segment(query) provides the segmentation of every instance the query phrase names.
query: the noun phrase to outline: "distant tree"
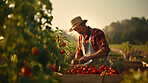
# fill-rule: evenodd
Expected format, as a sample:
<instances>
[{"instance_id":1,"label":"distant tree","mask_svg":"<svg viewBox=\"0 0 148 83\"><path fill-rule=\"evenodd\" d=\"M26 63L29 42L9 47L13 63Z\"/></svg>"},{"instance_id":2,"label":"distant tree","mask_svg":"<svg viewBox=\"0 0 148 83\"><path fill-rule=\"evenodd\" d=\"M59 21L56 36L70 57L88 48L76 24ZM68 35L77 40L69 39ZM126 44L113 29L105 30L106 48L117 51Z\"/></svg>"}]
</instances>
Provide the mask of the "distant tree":
<instances>
[{"instance_id":1,"label":"distant tree","mask_svg":"<svg viewBox=\"0 0 148 83\"><path fill-rule=\"evenodd\" d=\"M109 43L113 43L111 44L117 43L121 43L127 41L128 41L133 44L145 44L146 42L147 40L148 42L148 20L145 19L145 17L137 18L139 17L132 17L129 21L129 19L122 20L121 22L117 21L118 22L113 22L108 26L107 26L103 29L106 35L106 37Z\"/></svg>"}]
</instances>

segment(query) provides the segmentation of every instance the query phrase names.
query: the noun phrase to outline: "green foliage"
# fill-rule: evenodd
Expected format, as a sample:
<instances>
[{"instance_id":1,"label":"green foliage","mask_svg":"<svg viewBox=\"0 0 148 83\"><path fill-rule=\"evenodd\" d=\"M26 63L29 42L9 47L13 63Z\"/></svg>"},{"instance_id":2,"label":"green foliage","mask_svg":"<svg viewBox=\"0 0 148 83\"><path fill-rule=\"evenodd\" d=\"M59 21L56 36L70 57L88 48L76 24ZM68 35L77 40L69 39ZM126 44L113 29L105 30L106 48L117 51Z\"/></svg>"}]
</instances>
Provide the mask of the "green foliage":
<instances>
[{"instance_id":1,"label":"green foliage","mask_svg":"<svg viewBox=\"0 0 148 83\"><path fill-rule=\"evenodd\" d=\"M128 41L132 44L145 44L146 42L147 40L148 42L148 20L147 20L143 17L139 18L137 17L133 17L130 19L126 19L119 22L120 21L116 22L112 22L109 26L104 27L106 28L102 30L105 32L105 33L107 41L111 44L119 44L123 42Z\"/></svg>"},{"instance_id":2,"label":"green foliage","mask_svg":"<svg viewBox=\"0 0 148 83\"><path fill-rule=\"evenodd\" d=\"M64 40L60 40L62 41L57 43L61 46L62 46L62 43L65 42L66 43L66 47L65 45L64 48L67 52L66 55L68 55L67 58L71 60L75 57L76 49L77 45L77 41L73 36L69 35L64 31L60 29L57 27L56 28L55 32L59 37L59 38ZM61 51L63 48L64 47L60 47ZM71 62L69 61L68 61L69 63Z\"/></svg>"},{"instance_id":3,"label":"green foliage","mask_svg":"<svg viewBox=\"0 0 148 83\"><path fill-rule=\"evenodd\" d=\"M116 52L112 51L108 54L108 58L113 62L117 61L121 61L124 60L124 59L121 53Z\"/></svg>"},{"instance_id":4,"label":"green foliage","mask_svg":"<svg viewBox=\"0 0 148 83\"><path fill-rule=\"evenodd\" d=\"M96 66L102 66L103 65L110 66L110 63L106 62L106 60L102 58L100 58L98 62L98 65Z\"/></svg>"},{"instance_id":5,"label":"green foliage","mask_svg":"<svg viewBox=\"0 0 148 83\"><path fill-rule=\"evenodd\" d=\"M127 42L123 42L120 44L111 44L110 47L111 48L121 49L127 52L130 52L132 50L133 46L129 41L125 41Z\"/></svg>"},{"instance_id":6,"label":"green foliage","mask_svg":"<svg viewBox=\"0 0 148 83\"><path fill-rule=\"evenodd\" d=\"M148 71L143 71L145 72L139 71L130 70L130 72L133 74L126 74L124 75L124 79L123 83L147 83L148 81L147 77L148 79Z\"/></svg>"},{"instance_id":7,"label":"green foliage","mask_svg":"<svg viewBox=\"0 0 148 83\"><path fill-rule=\"evenodd\" d=\"M1 0L0 3L0 36L3 36L4 34L4 30L3 26L4 28L4 23L7 18L8 14L12 13L12 9L8 7L10 6L8 4L4 4L7 2L3 0Z\"/></svg>"},{"instance_id":8,"label":"green foliage","mask_svg":"<svg viewBox=\"0 0 148 83\"><path fill-rule=\"evenodd\" d=\"M62 47L62 49L66 49L66 53L63 55L61 55L61 48L58 47L58 42L56 42L57 37L56 39L57 33L60 31L56 31L52 30L51 26L51 22L53 18L51 14L52 9L52 5L49 0L1 0L0 3L0 8L1 6L0 13L0 36L4 36L4 39L0 40L0 58L2 61L0 61L1 62L4 60L5 62L4 64L0 65L0 78L2 83L5 82L15 83L18 82L23 83L21 82L30 83L35 82L51 83L55 83L59 81L59 79L55 77L55 74L49 66L55 64L57 69L59 69L56 71L64 71L67 66L68 66L69 62L67 56L69 52L68 45L64 47ZM32 73L29 75L23 75L22 70L23 67L30 67ZM65 38L67 37L62 36L61 40L64 42L69 43L68 39ZM33 51L33 48L37 48L37 51Z\"/></svg>"},{"instance_id":9,"label":"green foliage","mask_svg":"<svg viewBox=\"0 0 148 83\"><path fill-rule=\"evenodd\" d=\"M120 44L110 44L110 48L115 48L119 49L130 50L128 51L136 49L141 49L145 51L148 51L148 41L146 44L140 45L135 45L131 44L128 40L127 42L124 42Z\"/></svg>"},{"instance_id":10,"label":"green foliage","mask_svg":"<svg viewBox=\"0 0 148 83\"><path fill-rule=\"evenodd\" d=\"M144 61L144 62L148 63L148 59L147 55L148 55L147 43L143 45L134 45L130 44L127 40L127 42L123 42L122 44L112 44L111 43L110 48L115 48L121 50L125 55L126 56L130 55L128 56L130 56L128 60L140 61ZM109 55L112 55L108 57L110 57L113 55L111 54Z\"/></svg>"},{"instance_id":11,"label":"green foliage","mask_svg":"<svg viewBox=\"0 0 148 83\"><path fill-rule=\"evenodd\" d=\"M144 47L146 51L147 49L148 51L148 41L147 41Z\"/></svg>"},{"instance_id":12,"label":"green foliage","mask_svg":"<svg viewBox=\"0 0 148 83\"><path fill-rule=\"evenodd\" d=\"M119 62L116 61L115 63L114 61L112 65L111 63L111 67L117 70L119 74L120 73L121 74L123 70L123 68L122 61L117 61Z\"/></svg>"},{"instance_id":13,"label":"green foliage","mask_svg":"<svg viewBox=\"0 0 148 83\"><path fill-rule=\"evenodd\" d=\"M132 46L133 45L129 43L129 41L125 42L124 41L121 45L122 49L124 49L124 51L129 52L131 51Z\"/></svg>"}]
</instances>

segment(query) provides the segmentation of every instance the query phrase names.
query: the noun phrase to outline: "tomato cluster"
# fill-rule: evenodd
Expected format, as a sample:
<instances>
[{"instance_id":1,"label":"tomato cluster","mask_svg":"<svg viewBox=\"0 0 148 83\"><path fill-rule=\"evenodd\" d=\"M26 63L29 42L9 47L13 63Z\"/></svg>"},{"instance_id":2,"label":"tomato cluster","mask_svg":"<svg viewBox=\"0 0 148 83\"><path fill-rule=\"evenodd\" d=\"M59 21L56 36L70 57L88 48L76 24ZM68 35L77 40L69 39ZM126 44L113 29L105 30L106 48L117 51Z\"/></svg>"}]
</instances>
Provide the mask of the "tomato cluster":
<instances>
[{"instance_id":1,"label":"tomato cluster","mask_svg":"<svg viewBox=\"0 0 148 83\"><path fill-rule=\"evenodd\" d=\"M84 75L88 74L97 75L117 75L118 74L117 70L113 69L112 67L108 67L105 65L99 66L101 67L96 67L93 65L87 66L89 65L84 66L80 66L78 65L71 68L72 69L67 70L67 74L79 74Z\"/></svg>"},{"instance_id":2,"label":"tomato cluster","mask_svg":"<svg viewBox=\"0 0 148 83\"><path fill-rule=\"evenodd\" d=\"M66 43L64 42L62 42L61 46L59 43L59 47L60 49L62 44L62 46L66 46ZM67 52L63 49L62 51L61 49L61 55L62 55ZM60 40L59 36L57 36L57 40L55 41L60 42L61 42L61 38Z\"/></svg>"},{"instance_id":3,"label":"tomato cluster","mask_svg":"<svg viewBox=\"0 0 148 83\"><path fill-rule=\"evenodd\" d=\"M57 72L57 69L55 63L54 65L50 65L49 67L53 72Z\"/></svg>"}]
</instances>

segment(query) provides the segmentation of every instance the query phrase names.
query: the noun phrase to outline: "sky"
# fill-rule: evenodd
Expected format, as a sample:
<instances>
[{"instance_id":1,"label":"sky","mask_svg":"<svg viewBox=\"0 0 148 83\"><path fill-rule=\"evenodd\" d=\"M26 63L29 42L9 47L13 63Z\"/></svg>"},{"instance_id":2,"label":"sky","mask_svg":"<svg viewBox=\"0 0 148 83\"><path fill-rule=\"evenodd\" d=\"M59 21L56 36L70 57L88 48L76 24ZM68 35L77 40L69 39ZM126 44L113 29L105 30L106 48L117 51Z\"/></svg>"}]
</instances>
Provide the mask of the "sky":
<instances>
[{"instance_id":1,"label":"sky","mask_svg":"<svg viewBox=\"0 0 148 83\"><path fill-rule=\"evenodd\" d=\"M120 21L126 19L131 19L131 17L144 17L148 19L148 0L50 0L50 1L52 4L53 9L52 12L53 17L54 17L52 22L52 26L54 27L58 27L63 30L70 34L68 31L71 27L70 21L75 17L80 16L81 16L83 20L86 19L88 20L86 24L88 26L95 28L103 29L106 26L111 24L109 23ZM78 34L74 31L72 33L71 31L72 36L74 34Z\"/></svg>"}]
</instances>

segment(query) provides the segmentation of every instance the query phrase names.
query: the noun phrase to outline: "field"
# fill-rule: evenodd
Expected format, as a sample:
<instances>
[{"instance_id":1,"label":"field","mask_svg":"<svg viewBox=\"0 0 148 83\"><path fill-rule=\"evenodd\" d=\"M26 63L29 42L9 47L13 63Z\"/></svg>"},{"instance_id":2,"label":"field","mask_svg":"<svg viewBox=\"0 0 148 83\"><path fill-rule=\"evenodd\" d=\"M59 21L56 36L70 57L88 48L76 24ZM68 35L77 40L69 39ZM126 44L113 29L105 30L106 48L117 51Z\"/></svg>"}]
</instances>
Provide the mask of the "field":
<instances>
[{"instance_id":1,"label":"field","mask_svg":"<svg viewBox=\"0 0 148 83\"><path fill-rule=\"evenodd\" d=\"M148 45L147 44L143 45L133 45L128 42L125 42L121 44L112 44L110 45L111 51L110 55L112 56L113 55L122 55L123 58L130 61L144 61L148 63Z\"/></svg>"}]
</instances>

